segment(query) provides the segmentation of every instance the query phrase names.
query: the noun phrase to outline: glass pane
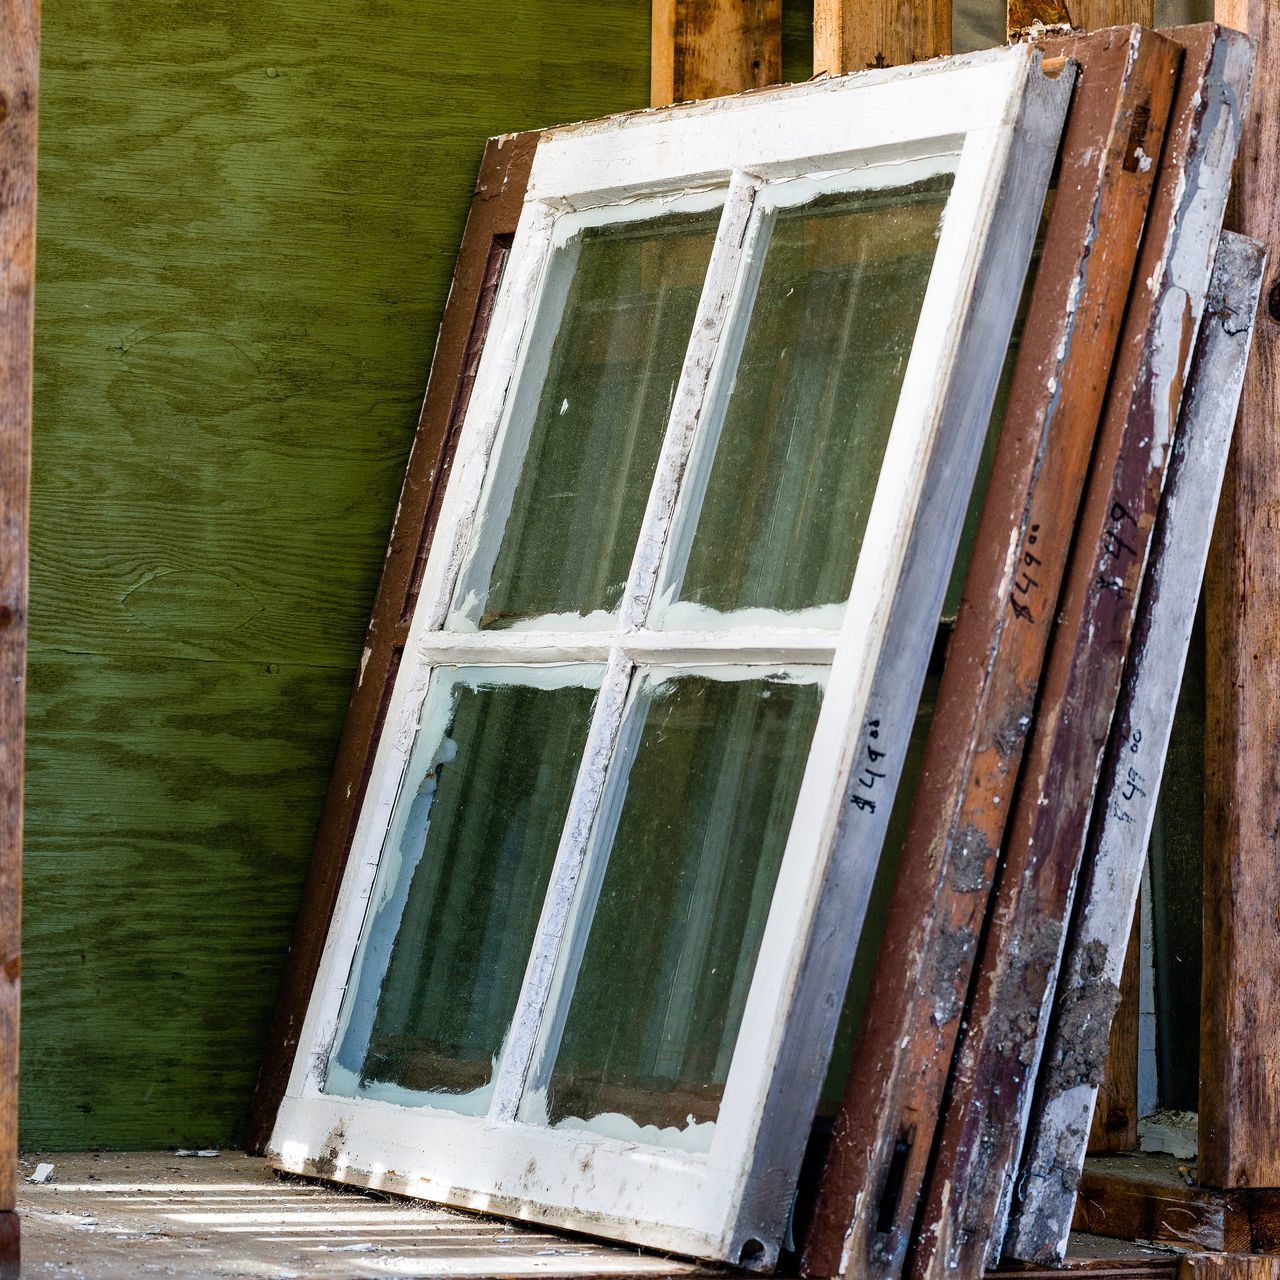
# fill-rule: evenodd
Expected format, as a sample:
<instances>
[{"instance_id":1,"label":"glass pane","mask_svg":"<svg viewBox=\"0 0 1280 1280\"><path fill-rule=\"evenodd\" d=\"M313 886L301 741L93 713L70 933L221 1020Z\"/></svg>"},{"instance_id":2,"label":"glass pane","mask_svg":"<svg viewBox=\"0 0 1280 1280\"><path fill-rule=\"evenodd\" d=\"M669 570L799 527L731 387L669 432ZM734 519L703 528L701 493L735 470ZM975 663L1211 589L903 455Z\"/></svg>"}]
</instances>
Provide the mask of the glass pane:
<instances>
[{"instance_id":1,"label":"glass pane","mask_svg":"<svg viewBox=\"0 0 1280 1280\"><path fill-rule=\"evenodd\" d=\"M839 626L839 605L847 599L934 256L952 176L946 175L905 188L831 195L776 214L715 453L678 593L679 601L720 612L758 608L792 611L836 605L827 623ZM664 619L666 625L697 625L697 611L678 605Z\"/></svg>"},{"instance_id":2,"label":"glass pane","mask_svg":"<svg viewBox=\"0 0 1280 1280\"><path fill-rule=\"evenodd\" d=\"M513 424L495 475L474 556L460 584L455 608L482 628L508 627L540 615L610 613L620 604L718 224L718 210L587 229L559 251L551 270L540 326L547 336L529 355L518 402L533 420ZM559 321L545 313L563 300Z\"/></svg>"},{"instance_id":3,"label":"glass pane","mask_svg":"<svg viewBox=\"0 0 1280 1280\"><path fill-rule=\"evenodd\" d=\"M819 686L779 675L737 680L690 673L643 684L630 723L633 748L625 781L610 783L610 798L599 821L602 844L612 843L569 1004L548 1087L533 1094L523 1112L532 1121L701 1151L709 1145L822 697Z\"/></svg>"},{"instance_id":4,"label":"glass pane","mask_svg":"<svg viewBox=\"0 0 1280 1280\"><path fill-rule=\"evenodd\" d=\"M325 1091L482 1114L487 1110L498 1058L514 1012L591 717L600 669L573 667L543 670L465 669L435 674L389 828L370 907L341 1011L336 1046L328 1067Z\"/></svg>"}]
</instances>

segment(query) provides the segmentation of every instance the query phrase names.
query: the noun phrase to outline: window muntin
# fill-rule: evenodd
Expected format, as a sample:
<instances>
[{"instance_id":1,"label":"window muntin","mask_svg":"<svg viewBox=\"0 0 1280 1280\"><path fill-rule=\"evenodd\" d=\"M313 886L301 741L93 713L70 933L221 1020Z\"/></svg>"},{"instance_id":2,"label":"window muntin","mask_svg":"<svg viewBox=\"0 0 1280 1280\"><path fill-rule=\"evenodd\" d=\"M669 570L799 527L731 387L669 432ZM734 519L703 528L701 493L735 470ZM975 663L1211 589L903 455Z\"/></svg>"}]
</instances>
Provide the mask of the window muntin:
<instances>
[{"instance_id":1,"label":"window muntin","mask_svg":"<svg viewBox=\"0 0 1280 1280\"><path fill-rule=\"evenodd\" d=\"M750 266L750 298L711 399L693 482L688 482L660 593L659 626L679 628L758 624L768 610L771 620L837 628L852 580L932 266L953 174L948 157L911 167L924 172L917 181L903 181L902 168L866 175L866 186L811 195L802 202L783 203L766 187L759 198L761 226Z\"/></svg>"},{"instance_id":2,"label":"window muntin","mask_svg":"<svg viewBox=\"0 0 1280 1280\"><path fill-rule=\"evenodd\" d=\"M811 554L824 554L824 543L850 543L839 547L834 587L829 572L810 575L809 582L827 585L827 594L843 593L825 609L802 609L790 616L784 608L767 609L774 624L824 623L832 650L936 249L938 231L952 184L955 156L930 157L929 161L837 173L816 180L780 184L780 189L740 182L736 202L721 192L700 193L703 208L592 223L591 215L562 217L538 304L538 317L558 324L553 340L545 331L529 341L501 435L495 449L454 602L464 599L469 618L455 605L441 640L452 627L471 630L478 601L506 591L497 567L483 596L464 585L483 573L486 556L531 587L506 598L525 598L524 609L540 589L551 613L518 616L513 627L501 610L485 612L479 619L481 634L468 643L505 653L502 631L527 633L593 625L627 629L627 623L644 622L651 604L655 575L644 571L644 549L634 546L637 536L688 548L691 543L699 570L709 582L717 576L715 558L700 550L714 532L695 533L707 494L717 497L715 460L743 437L767 435L774 419L739 413L740 429L720 430L721 418L737 429L735 388L744 352L758 364L767 359L764 347L781 339L818 344L806 363L821 365L818 377L845 372L834 367L835 353L822 320L834 313L840 321L837 344L850 342L853 329L866 326L879 298L867 286L884 261L902 287L904 313L875 354L889 348L866 378L877 386L871 410L857 414L851 429L839 412L849 397L837 397L817 432L840 437L824 457L825 472L816 479L839 490L857 490L857 500L844 505L851 516L841 524L820 511L787 510L786 497L764 522L755 522L747 537L756 545L756 590L776 599L788 591L807 565L796 562L794 532L787 522L795 520ZM564 1100L591 1093L585 1063L592 1015L584 1012L594 991L607 985L608 963L588 964L585 985L578 987L562 966L549 988L527 990L522 1002L527 1022L566 1030L567 1071L552 1069L531 1086L525 1079L518 1034L515 1054L507 1067L510 1089L520 1099L505 1099L524 1121L631 1134L630 1140L672 1144L685 1150L707 1150L757 954L770 898L759 904L746 924L755 944L742 946L725 996L722 1041L710 1069L692 1087L708 1099L686 1112L685 1123L667 1123L673 1103L668 1095L686 1092L680 1071L664 1083L661 1074L635 1065L598 1064L597 1100L609 1092L607 1077L615 1074L629 1100L626 1113L603 1109L578 1117ZM596 285L602 280L606 315L625 309L647 274L653 286L642 329L648 356L665 355L663 410L672 410L670 424L663 417L656 441L651 423L645 460L638 470L647 480L659 469L681 478L681 451L702 459L702 473L683 469L684 491L663 509L660 475L649 492L643 532L636 529L635 475L630 476L633 495L628 499L631 544L618 552L618 511L613 483L600 483L601 459L621 455L625 472L634 455L635 418L613 402L621 390L604 399L602 420L582 415L601 444L596 466L573 470L568 491L580 518L565 541L565 526L574 522L548 519L549 544L537 544L538 521L531 521L521 491L557 495L554 446L550 466L543 443L570 416L554 402L583 378L579 375L595 351L590 338L602 339L608 346L607 324L592 312ZM718 350L718 367L706 401L715 406L696 414L688 440L683 441L669 343L651 342L666 294L687 293L691 274L711 263L708 228L719 217L721 271L734 281L723 327L732 336ZM416 1056L439 1075L441 1084L427 1090L432 1077L405 1066L396 1081L378 1081L352 1067L356 1050L339 1041L324 1088L328 1090L489 1115L504 1110L504 1099L495 1100L495 1074L503 1058L509 1027L501 1027L501 1042L489 1044L492 1071L485 1068L484 1057L451 1071L421 1048ZM595 828L591 843L566 835L560 855L585 863L584 882L590 885L611 860L618 786L629 775L615 767L601 796L583 797L570 817L583 833ZM741 643L733 637L746 620L758 620L762 610L748 602L741 615L702 609L697 614L701 638L691 642L696 648L716 646L720 661L730 658ZM644 653L622 656L612 635L608 641L614 656L614 691L640 690L638 704L648 708L654 688L638 671ZM565 584L601 584L627 568L631 578L631 609L626 617L617 614L626 583L609 585L606 615L589 594L576 596L576 608L562 612L558 607L575 599ZM739 717L749 703L769 697L767 670L740 662L725 666L715 683L738 681L752 693L740 704ZM804 488L815 478L798 446L789 466L785 456L776 476L762 478L772 494ZM608 764L618 734L635 727L637 698L632 699L632 714L616 726L596 724L598 767ZM806 283L818 309L817 318L773 308ZM571 952L590 936L590 908L582 924L583 906L591 892L580 890L574 906L579 937L551 947ZM531 544L521 531L515 542L532 547L531 562L541 571L525 575L518 550L508 550L513 525L531 527L535 533ZM799 752L789 762L799 787L818 706L793 747ZM781 858L791 817L771 831L769 858ZM678 309L682 338L694 327L693 309L681 298ZM578 553L572 574L557 575L564 548ZM683 355L684 371L675 371L687 381L689 364L696 362L696 342ZM783 362L783 383L805 382L805 369L798 376ZM889 393L878 385L887 358L893 382ZM361 944L365 950L381 915L374 913ZM659 704L675 693L682 682L673 677ZM454 998L471 1007L465 980ZM652 388L651 373L640 380L643 401ZM550 921L542 926L554 944L560 933ZM387 1051L366 1038L370 1055ZM729 568L730 591L742 579ZM651 859L679 849L646 851ZM587 960L596 960L599 947L588 946ZM546 1058L550 1051L544 1038L537 1051ZM735 494L724 494L723 505L735 505ZM736 235L730 223L736 218L743 225ZM710 285L703 283L702 314ZM581 442L566 438L568 452ZM634 823L635 807L623 807ZM353 976L348 991L361 990ZM625 842L616 867L626 860ZM620 381L636 382L627 370Z\"/></svg>"},{"instance_id":3,"label":"window muntin","mask_svg":"<svg viewBox=\"0 0 1280 1280\"><path fill-rule=\"evenodd\" d=\"M520 1114L521 1120L696 1151L708 1151L817 719L825 668L768 672L756 667L650 668L639 673L596 823L592 850L554 991L553 1009Z\"/></svg>"},{"instance_id":4,"label":"window muntin","mask_svg":"<svg viewBox=\"0 0 1280 1280\"><path fill-rule=\"evenodd\" d=\"M625 221L589 222L562 216L534 324L448 623L449 628L609 627L621 600L719 222L718 196L682 202L695 207L679 213L663 208Z\"/></svg>"}]
</instances>

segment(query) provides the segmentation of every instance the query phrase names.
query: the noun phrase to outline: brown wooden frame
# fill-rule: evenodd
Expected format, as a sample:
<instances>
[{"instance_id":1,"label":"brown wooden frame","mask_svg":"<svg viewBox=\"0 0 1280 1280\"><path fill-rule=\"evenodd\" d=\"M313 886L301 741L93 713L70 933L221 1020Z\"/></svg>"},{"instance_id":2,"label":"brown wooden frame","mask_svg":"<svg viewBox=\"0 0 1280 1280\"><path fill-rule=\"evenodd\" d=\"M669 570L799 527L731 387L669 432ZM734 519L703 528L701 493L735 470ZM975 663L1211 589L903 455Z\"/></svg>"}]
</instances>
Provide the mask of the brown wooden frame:
<instances>
[{"instance_id":1,"label":"brown wooden frame","mask_svg":"<svg viewBox=\"0 0 1280 1280\"><path fill-rule=\"evenodd\" d=\"M963 1042L958 1051L911 1265L913 1277L937 1276L954 1268L976 1269L999 1243L1008 1190L1017 1160L1093 798L1121 680L1186 368L1202 313L1254 59L1249 40L1212 24L1168 31L1185 52L1115 370L1088 484L1024 773L985 936ZM1159 354L1176 343L1176 360ZM1167 318L1178 307L1176 326Z\"/></svg>"},{"instance_id":2,"label":"brown wooden frame","mask_svg":"<svg viewBox=\"0 0 1280 1280\"><path fill-rule=\"evenodd\" d=\"M33 326L39 13L38 0L0 0L0 239L0 513L0 761L0 1279L17 1276L19 1268L19 1223L16 1209L23 758Z\"/></svg>"},{"instance_id":3,"label":"brown wooden frame","mask_svg":"<svg viewBox=\"0 0 1280 1280\"><path fill-rule=\"evenodd\" d=\"M902 1269L925 1176L976 951L1071 539L1154 175L1129 159L1139 146L1159 147L1181 54L1153 32L1123 28L1054 46L1080 61L1080 77L1063 144L1063 167L1008 402L998 447L864 1018L804 1260L808 1275L893 1276ZM1018 531L1019 557L1008 564L1010 529Z\"/></svg>"},{"instance_id":4,"label":"brown wooden frame","mask_svg":"<svg viewBox=\"0 0 1280 1280\"><path fill-rule=\"evenodd\" d=\"M349 710L347 715L250 1112L246 1148L259 1153L268 1141L289 1075L393 683L398 670L457 439L473 383L480 350L506 249L514 235L540 131L491 138L485 149L447 303Z\"/></svg>"}]
</instances>

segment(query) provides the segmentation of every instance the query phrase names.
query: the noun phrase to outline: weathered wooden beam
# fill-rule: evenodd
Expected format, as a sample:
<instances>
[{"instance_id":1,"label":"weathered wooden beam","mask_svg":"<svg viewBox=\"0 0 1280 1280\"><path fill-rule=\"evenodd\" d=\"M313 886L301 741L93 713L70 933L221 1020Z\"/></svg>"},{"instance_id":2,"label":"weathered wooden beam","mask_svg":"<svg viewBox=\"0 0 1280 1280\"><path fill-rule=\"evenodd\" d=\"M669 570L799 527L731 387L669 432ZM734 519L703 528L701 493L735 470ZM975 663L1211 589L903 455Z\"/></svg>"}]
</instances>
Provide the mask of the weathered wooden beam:
<instances>
[{"instance_id":1,"label":"weathered wooden beam","mask_svg":"<svg viewBox=\"0 0 1280 1280\"><path fill-rule=\"evenodd\" d=\"M467 406L501 268L522 207L530 168L540 133L532 132L491 139L484 153L433 360L432 367L365 642L365 658L351 698L247 1124L246 1149L259 1153L269 1138L285 1090L392 687L406 640L460 427Z\"/></svg>"},{"instance_id":2,"label":"weathered wooden beam","mask_svg":"<svg viewBox=\"0 0 1280 1280\"><path fill-rule=\"evenodd\" d=\"M1120 985L1120 999L1108 1039L1108 1048L1089 1136L1088 1149L1091 1153L1134 1151L1138 1149L1138 1045L1139 1041L1141 921L1135 918L1126 949Z\"/></svg>"},{"instance_id":3,"label":"weathered wooden beam","mask_svg":"<svg viewBox=\"0 0 1280 1280\"><path fill-rule=\"evenodd\" d=\"M1093 1235L1207 1254L1219 1253L1244 1254L1280 1260L1280 1190L1260 1188L1222 1190L1195 1184L1188 1166L1167 1155L1140 1155L1089 1157L1082 1174L1072 1230Z\"/></svg>"},{"instance_id":4,"label":"weathered wooden beam","mask_svg":"<svg viewBox=\"0 0 1280 1280\"><path fill-rule=\"evenodd\" d=\"M1233 457L1221 501L1217 533L1206 584L1207 660L1203 966L1199 1112L1199 1172L1203 1182L1224 1187L1280 1185L1280 879L1276 873L1280 774L1280 431L1280 178L1280 10L1272 0L1217 0L1215 15L1223 24L1247 31L1258 43L1258 73L1244 127L1231 225L1267 245L1270 262L1243 392Z\"/></svg>"},{"instance_id":5,"label":"weathered wooden beam","mask_svg":"<svg viewBox=\"0 0 1280 1280\"><path fill-rule=\"evenodd\" d=\"M1073 25L1089 31L1114 25L1126 25L1134 23L1146 26L1154 25L1154 0L1064 0Z\"/></svg>"},{"instance_id":6,"label":"weathered wooden beam","mask_svg":"<svg viewBox=\"0 0 1280 1280\"><path fill-rule=\"evenodd\" d=\"M951 53L952 0L814 0L814 74L847 72L909 63Z\"/></svg>"},{"instance_id":7,"label":"weathered wooden beam","mask_svg":"<svg viewBox=\"0 0 1280 1280\"><path fill-rule=\"evenodd\" d=\"M1243 1254L1218 1253L1185 1256L1181 1259L1176 1280L1280 1280L1280 1258Z\"/></svg>"},{"instance_id":8,"label":"weathered wooden beam","mask_svg":"<svg viewBox=\"0 0 1280 1280\"><path fill-rule=\"evenodd\" d=\"M39 27L39 0L0 0L0 1212L0 1275L13 1272L17 1261L16 1185L24 700L27 603L27 534L31 413Z\"/></svg>"},{"instance_id":9,"label":"weathered wooden beam","mask_svg":"<svg viewBox=\"0 0 1280 1280\"><path fill-rule=\"evenodd\" d=\"M774 84L781 80L781 0L652 0L651 104L655 106L720 96Z\"/></svg>"}]
</instances>

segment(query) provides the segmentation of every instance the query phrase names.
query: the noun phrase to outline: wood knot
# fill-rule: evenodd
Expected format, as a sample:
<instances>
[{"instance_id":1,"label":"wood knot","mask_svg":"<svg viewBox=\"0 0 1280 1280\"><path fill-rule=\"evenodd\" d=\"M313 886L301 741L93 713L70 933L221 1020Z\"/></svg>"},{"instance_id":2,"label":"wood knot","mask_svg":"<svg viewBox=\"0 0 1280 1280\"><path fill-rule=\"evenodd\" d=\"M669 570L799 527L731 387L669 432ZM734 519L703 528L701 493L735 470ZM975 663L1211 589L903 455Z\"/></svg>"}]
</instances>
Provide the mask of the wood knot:
<instances>
[{"instance_id":1,"label":"wood knot","mask_svg":"<svg viewBox=\"0 0 1280 1280\"><path fill-rule=\"evenodd\" d=\"M6 979L11 982L15 982L19 979L21 970L21 957L19 953L10 957L4 965L3 972Z\"/></svg>"},{"instance_id":2,"label":"wood knot","mask_svg":"<svg viewBox=\"0 0 1280 1280\"><path fill-rule=\"evenodd\" d=\"M8 113L8 105L7 100L3 94L0 94L0 122L2 124Z\"/></svg>"},{"instance_id":3,"label":"wood knot","mask_svg":"<svg viewBox=\"0 0 1280 1280\"><path fill-rule=\"evenodd\" d=\"M1272 285L1268 295L1268 311L1271 318L1275 321L1280 322L1280 280Z\"/></svg>"},{"instance_id":4,"label":"wood knot","mask_svg":"<svg viewBox=\"0 0 1280 1280\"><path fill-rule=\"evenodd\" d=\"M8 628L12 623L14 619L14 611L9 605L0 605L0 630Z\"/></svg>"}]
</instances>

